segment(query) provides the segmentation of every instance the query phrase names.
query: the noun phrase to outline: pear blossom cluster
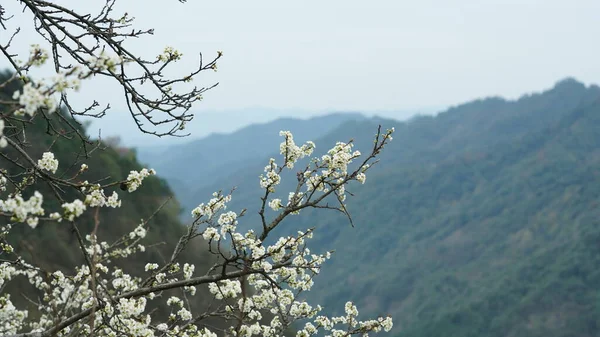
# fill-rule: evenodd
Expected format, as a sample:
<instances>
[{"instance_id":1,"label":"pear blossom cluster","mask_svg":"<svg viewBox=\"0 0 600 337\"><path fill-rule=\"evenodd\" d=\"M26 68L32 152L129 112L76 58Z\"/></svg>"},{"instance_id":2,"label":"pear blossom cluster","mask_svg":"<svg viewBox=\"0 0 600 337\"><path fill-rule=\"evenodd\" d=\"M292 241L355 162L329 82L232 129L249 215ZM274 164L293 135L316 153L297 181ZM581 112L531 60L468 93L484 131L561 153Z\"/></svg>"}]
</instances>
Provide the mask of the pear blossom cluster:
<instances>
[{"instance_id":1,"label":"pear blossom cluster","mask_svg":"<svg viewBox=\"0 0 600 337\"><path fill-rule=\"evenodd\" d=\"M269 231L279 223L276 217L264 226L262 234L251 230L239 232L239 224L243 214L226 209L233 196L216 192L208 202L200 204L192 213L194 220L179 244L199 235L209 243L210 250L227 261L233 261L244 268L196 274L196 267L189 263L181 264L175 261L148 261L142 269L149 276L145 279L133 275L114 265L112 261L144 253L148 228L143 221L113 244L101 240L94 234L85 235L86 244L84 251L90 262L75 268L70 275L57 270L48 277L39 269L22 260L0 263L0 287L7 282L23 278L40 291L39 313L30 317L27 311L14 307L8 295L0 295L0 317L11 317L7 324L0 326L0 334L13 334L23 331L62 335L75 331L82 335L111 336L216 336L216 331L202 325L201 317L218 316L239 321L225 332L232 336L280 336L296 321L303 322L295 336L314 336L318 335L343 336L390 330L393 326L390 316L362 321L358 319L358 309L351 303L346 304L345 315L337 317L323 315L323 307L309 304L302 299L301 292L310 291L324 263L333 256L331 252L315 253L307 247L315 232L314 228L298 232L294 235L282 237L270 244L264 243ZM51 217L72 220L80 216L90 207L114 207L119 201L116 193L106 198L104 187L85 181L79 191L86 194L83 201L78 199L62 205L63 213ZM338 179L356 178L365 170L363 165L353 172L348 172L347 163L359 155L338 143L328 154L332 160L310 162L324 170L345 172L334 175ZM290 192L286 205L279 199L270 200L267 206L276 211L293 213L306 205L315 189ZM0 205L23 219L31 215L43 214L41 194L28 202L18 198ZM194 296L199 286L205 286L219 304L207 312L195 313L188 305L189 296ZM152 174L152 170L145 169L138 172L133 170L124 182L129 186L139 187L142 179ZM281 170L291 167L287 163L302 158L301 152L291 156L284 151L284 166L276 166L273 159L268 167L280 177ZM151 308L159 301L172 310L167 317L153 317ZM75 321L57 331L53 330L57 323L85 312L85 318ZM301 175L300 184L307 185L311 181L306 173L317 171L309 166ZM171 286L183 290L182 295L160 296ZM335 183L325 180L332 192L340 189L346 181ZM0 241L6 238L11 226L6 226L0 234ZM29 202L29 207L24 214L17 205ZM2 247L4 251L15 251L9 244ZM286 134L286 144L290 144L291 134ZM52 309L62 307L60 313Z\"/></svg>"},{"instance_id":2,"label":"pear blossom cluster","mask_svg":"<svg viewBox=\"0 0 600 337\"><path fill-rule=\"evenodd\" d=\"M5 136L4 137L4 132L5 124L4 120L0 118L0 148L2 148L6 147L8 143Z\"/></svg>"},{"instance_id":3,"label":"pear blossom cluster","mask_svg":"<svg viewBox=\"0 0 600 337\"><path fill-rule=\"evenodd\" d=\"M128 175L126 184L128 192L133 192L137 190L142 184L143 180L148 177L157 173L154 169L147 169L145 168L140 171L136 171L132 170L129 175Z\"/></svg>"},{"instance_id":4,"label":"pear blossom cluster","mask_svg":"<svg viewBox=\"0 0 600 337\"><path fill-rule=\"evenodd\" d=\"M275 198L270 201L269 201L268 205L273 211L277 211L281 209L283 206L280 198Z\"/></svg>"},{"instance_id":5,"label":"pear blossom cluster","mask_svg":"<svg viewBox=\"0 0 600 337\"><path fill-rule=\"evenodd\" d=\"M42 169L48 171L52 173L56 173L56 171L58 168L59 163L57 159L55 159L54 154L51 152L46 152L42 154L42 159L38 160L38 166Z\"/></svg>"},{"instance_id":6,"label":"pear blossom cluster","mask_svg":"<svg viewBox=\"0 0 600 337\"><path fill-rule=\"evenodd\" d=\"M288 131L281 131L278 135L285 137L285 141L280 144L280 154L284 155L284 162L287 167L291 169L298 160L306 156L310 156L315 148L315 144L311 141L306 142L305 144L299 147L295 144L292 133Z\"/></svg>"},{"instance_id":7,"label":"pear blossom cluster","mask_svg":"<svg viewBox=\"0 0 600 337\"><path fill-rule=\"evenodd\" d=\"M353 149L354 145L351 141L347 143L338 142L325 154L320 157L312 158L311 163L304 170L297 173L298 181L298 188L293 192L289 193L287 203L283 203L281 198L275 197L266 202L269 208L276 212L283 209L288 210L290 214L299 214L300 210L308 206L315 200L320 200L333 193L336 197L340 205L338 210L347 213L346 207L344 203L346 199L346 185L349 181L354 180L362 184L366 182L366 173L370 166L368 159L361 164L358 170L350 172L349 168L353 161L362 156L361 152ZM285 138L280 145L280 152L283 156L283 165L279 166L274 158L270 159L264 170L265 174L260 176L260 187L266 190L265 202L268 196L276 192L276 187L281 181L281 175L284 168L292 169L299 160L312 154L316 146L312 141L300 146L296 145L292 134L288 131L281 131L279 135ZM384 144L392 140L393 127L384 133L377 133L376 146L381 138L380 146L368 157L370 159L379 153ZM306 192L300 191L304 187Z\"/></svg>"},{"instance_id":8,"label":"pear blossom cluster","mask_svg":"<svg viewBox=\"0 0 600 337\"><path fill-rule=\"evenodd\" d=\"M192 210L192 216L197 219L204 216L210 219L221 210L225 210L227 207L227 203L231 201L231 195L224 196L219 193L215 192L210 200L206 204L202 203L198 206Z\"/></svg>"},{"instance_id":9,"label":"pear blossom cluster","mask_svg":"<svg viewBox=\"0 0 600 337\"><path fill-rule=\"evenodd\" d=\"M101 51L98 56L91 57L88 63L89 68L90 66L90 71L94 72L98 72L107 71L114 72L117 66L123 63L123 59L117 56L112 56L105 52L106 51Z\"/></svg>"},{"instance_id":10,"label":"pear blossom cluster","mask_svg":"<svg viewBox=\"0 0 600 337\"><path fill-rule=\"evenodd\" d=\"M81 80L88 78L94 74L99 72L108 71L114 72L117 66L123 63L123 58L110 55L103 50L99 54L92 57L85 61L87 68L86 70L78 66L71 67L64 71L58 71L55 75L48 79L40 79L34 82L28 81L23 85L22 91L14 91L12 98L21 106L12 113L16 116L22 116L26 115L33 117L42 107L48 113L53 113L59 108L58 103L53 94L63 93L70 89L77 91L81 85ZM25 69L31 66L36 67L43 67L49 58L48 52L36 44L31 45L28 61L21 66ZM0 137L0 147L3 147L2 139Z\"/></svg>"},{"instance_id":11,"label":"pear blossom cluster","mask_svg":"<svg viewBox=\"0 0 600 337\"><path fill-rule=\"evenodd\" d=\"M87 181L84 181L79 189L84 195L84 199L76 199L71 202L64 202L61 206L61 211L51 212L46 219L61 222L62 220L73 221L84 213L88 208L101 207L107 207L116 208L120 207L122 202L119 198L118 192L114 191L107 196L103 187L99 184L91 184ZM31 228L36 228L40 219L39 217L45 215L46 211L43 206L43 195L36 190L29 199L25 200L21 193L12 194L4 199L0 199L0 212L10 216L11 221L27 223ZM37 161L37 168L55 174L58 168L59 162L52 152L45 152L40 160ZM150 175L156 173L151 169L142 169L140 172L132 171L125 183L133 182L137 189L141 183L142 179ZM8 179L6 170L0 170L0 192L5 191L7 186ZM79 174L87 171L88 167L86 164L82 164Z\"/></svg>"},{"instance_id":12,"label":"pear blossom cluster","mask_svg":"<svg viewBox=\"0 0 600 337\"><path fill-rule=\"evenodd\" d=\"M157 59L162 62L172 61L176 61L180 60L183 55L182 53L170 46L167 46L161 54L157 56Z\"/></svg>"},{"instance_id":13,"label":"pear blossom cluster","mask_svg":"<svg viewBox=\"0 0 600 337\"><path fill-rule=\"evenodd\" d=\"M214 295L216 299L222 300L228 298L236 298L241 294L242 290L241 283L237 280L223 280L217 283L210 283L208 285L210 293Z\"/></svg>"},{"instance_id":14,"label":"pear blossom cluster","mask_svg":"<svg viewBox=\"0 0 600 337\"><path fill-rule=\"evenodd\" d=\"M262 189L267 189L271 192L274 192L274 187L280 183L281 179L278 172L278 167L276 163L275 164L275 159L271 158L269 163L264 169L265 175L260 175L260 185Z\"/></svg>"},{"instance_id":15,"label":"pear blossom cluster","mask_svg":"<svg viewBox=\"0 0 600 337\"><path fill-rule=\"evenodd\" d=\"M82 190L87 190L89 191L84 200L84 204L90 207L109 207L116 208L121 206L121 200L118 199L119 197L115 190L111 195L107 197L99 184L95 184L88 188L83 186Z\"/></svg>"},{"instance_id":16,"label":"pear blossom cluster","mask_svg":"<svg viewBox=\"0 0 600 337\"><path fill-rule=\"evenodd\" d=\"M299 166L302 158L311 158L317 146L312 141L297 145L291 132L281 130L280 161L271 158L258 182L264 191L261 210L262 231L245 230L243 213L228 209L233 194L214 193L208 202L199 204L192 212L193 219L170 255L158 261L147 260L138 270L123 270L116 261L145 253L151 229L143 219L137 224L109 224L121 226L124 232L115 242L103 241L94 230L77 237L84 263L67 270L45 270L35 264L37 259L18 255L10 232L23 224L35 229L40 221L47 221L50 226L76 225L77 220L92 209L103 207L119 208L122 202L117 192L109 190L119 185L131 193L137 191L145 179L157 173L152 169L132 170L125 179L104 184L90 183L81 178L90 168L83 163L73 177L57 176L59 161L49 149L39 160L26 161L26 174L0 171L0 192L6 192L9 177L25 176L8 195L0 194L0 214L10 222L0 228L0 335L34 336L174 336L216 337L218 330L203 322L206 317L219 317L232 324L224 333L237 337L280 337L291 327L298 327L297 337L324 335L338 337L360 334L365 337L371 332L390 331L394 325L390 316L359 321L357 307L348 301L342 316L328 317L320 305L311 305L303 299L302 293L311 290L322 267L332 256L332 251L314 252L308 246L316 229L299 230L293 235L267 240L273 231L289 215L309 207L332 208L327 201L329 196L336 197L345 214L346 187L350 181L365 183L369 163L390 140L393 129L376 135L374 150L360 163L353 163L363 154L353 149L354 143L337 143L322 156L313 158L297 175L298 187L277 198L273 195L281 185L283 171ZM132 60L112 56L103 50L81 62L87 70L74 67L59 72L49 81L29 81L12 96L17 108L10 113L15 117L34 116L38 113L51 113L59 109L54 95L79 88L80 81L95 74L114 73L119 65ZM205 245L216 261L211 270L198 270L194 264L178 260L178 254L195 238L206 241ZM26 283L38 290L32 300L37 308L35 313L19 308L11 295L3 291L8 283ZM44 208L44 196L38 191L32 191L34 179L49 183L60 194L66 189L79 194L79 198L71 197L66 201L59 197L58 209ZM214 306L196 313L189 304L202 286L214 297ZM43 66L50 55L37 45L33 45L24 67ZM168 46L154 63L178 61L183 54ZM4 115L0 120L0 149L9 145L5 133ZM154 314L154 308L160 305L169 309L171 313L163 317ZM214 62L207 67L217 70ZM164 92L172 93L165 85ZM125 14L121 22L128 22ZM171 290L180 290L173 296ZM265 212L266 207L275 213Z\"/></svg>"},{"instance_id":17,"label":"pear blossom cluster","mask_svg":"<svg viewBox=\"0 0 600 337\"><path fill-rule=\"evenodd\" d=\"M20 222L26 222L30 227L35 228L37 225L39 220L38 216L44 215L44 210L42 207L43 199L43 195L36 191L31 197L25 200L20 193L13 196L9 196L4 200L0 200L0 210L4 213L11 214L11 221Z\"/></svg>"},{"instance_id":18,"label":"pear blossom cluster","mask_svg":"<svg viewBox=\"0 0 600 337\"><path fill-rule=\"evenodd\" d=\"M18 100L19 104L25 107L16 111L14 115L21 116L25 114L32 116L41 108L47 108L49 113L53 113L58 107L56 100L47 94L42 86L31 83L24 84L22 92L16 91L13 95L13 99Z\"/></svg>"},{"instance_id":19,"label":"pear blossom cluster","mask_svg":"<svg viewBox=\"0 0 600 337\"><path fill-rule=\"evenodd\" d=\"M0 192L6 191L6 187L7 187L8 180L5 175L5 174L1 169L0 172Z\"/></svg>"},{"instance_id":20,"label":"pear blossom cluster","mask_svg":"<svg viewBox=\"0 0 600 337\"><path fill-rule=\"evenodd\" d=\"M327 166L327 170L324 172L324 175L343 175L347 173L347 169L349 164L351 163L353 159L357 158L361 155L360 151L352 151L353 145L355 144L351 143L337 142L333 148L329 150L327 154L322 156L321 160L323 164Z\"/></svg>"},{"instance_id":21,"label":"pear blossom cluster","mask_svg":"<svg viewBox=\"0 0 600 337\"><path fill-rule=\"evenodd\" d=\"M82 215L83 213L87 208L85 204L81 200L77 199L76 198L73 202L61 204L64 212L63 218L69 221L73 221L76 218Z\"/></svg>"},{"instance_id":22,"label":"pear blossom cluster","mask_svg":"<svg viewBox=\"0 0 600 337\"><path fill-rule=\"evenodd\" d=\"M45 64L49 57L49 53L38 44L33 44L30 46L29 53L29 58L28 63L29 63L35 66L41 66Z\"/></svg>"},{"instance_id":23,"label":"pear blossom cluster","mask_svg":"<svg viewBox=\"0 0 600 337\"><path fill-rule=\"evenodd\" d=\"M88 77L90 73L85 73L76 66L64 71L59 71L49 81L42 79L35 81L20 77L25 82L21 90L15 91L12 95L16 108L5 113L0 119L0 149L9 145L5 131L10 113L17 117L26 115L33 117L42 107L45 113L52 114L58 107L57 102L53 96L56 93L61 93L69 89L78 89L81 79ZM42 205L43 197L36 191L27 201L23 198L21 190L33 181L34 176L24 176L22 183L15 186L17 192L0 201L0 210L6 215L10 216L11 221L27 223L30 227L35 228L42 217L46 213ZM82 200L77 199L70 202L64 202L61 206L62 210L56 210L48 215L47 220L60 221L64 219L73 220L83 214L87 207L118 207L122 204L115 192L108 196L104 194L104 190L98 186L92 186L86 182L82 184L82 193L88 187L88 192ZM49 58L49 53L36 44L30 48L28 61L22 62L17 60L24 70L30 67L42 67ZM59 161L51 151L43 152L41 159L32 164L34 168L47 174L56 174L59 166ZM97 68L104 70L119 63L114 58L101 51L100 56L93 58ZM130 177L132 181L130 189L139 187L143 178L155 172L152 170L143 170L136 175ZM3 170L0 173L0 192L6 191L8 180L7 172ZM82 164L80 173L86 172L87 164ZM45 174L46 178L51 176Z\"/></svg>"},{"instance_id":24,"label":"pear blossom cluster","mask_svg":"<svg viewBox=\"0 0 600 337\"><path fill-rule=\"evenodd\" d=\"M45 108L48 113L53 113L59 108L56 100L53 96L54 93L64 92L68 88L78 88L81 76L77 76L77 73L71 70L68 75L64 72L59 72L48 84L44 79L34 82L27 81L23 86L22 91L15 91L12 97L21 106L13 112L15 116L21 116L28 115L33 117L40 108ZM41 67L46 63L49 57L48 52L40 47L38 44L33 44L30 49L28 61L22 66L25 68L32 67Z\"/></svg>"}]
</instances>

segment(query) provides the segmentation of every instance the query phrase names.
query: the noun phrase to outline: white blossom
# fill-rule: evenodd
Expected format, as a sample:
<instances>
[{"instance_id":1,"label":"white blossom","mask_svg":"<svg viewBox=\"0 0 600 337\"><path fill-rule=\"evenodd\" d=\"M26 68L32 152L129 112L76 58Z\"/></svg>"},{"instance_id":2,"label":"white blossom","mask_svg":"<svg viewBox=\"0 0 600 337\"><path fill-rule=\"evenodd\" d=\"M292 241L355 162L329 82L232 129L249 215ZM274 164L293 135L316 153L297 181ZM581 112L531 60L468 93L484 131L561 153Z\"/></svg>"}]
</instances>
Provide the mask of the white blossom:
<instances>
[{"instance_id":1,"label":"white blossom","mask_svg":"<svg viewBox=\"0 0 600 337\"><path fill-rule=\"evenodd\" d=\"M282 202L281 204L281 199L277 198L276 198L272 200L268 203L268 205L272 210L277 211L283 207Z\"/></svg>"},{"instance_id":2,"label":"white blossom","mask_svg":"<svg viewBox=\"0 0 600 337\"><path fill-rule=\"evenodd\" d=\"M205 204L203 202L192 211L192 216L195 218L199 218L205 216L208 218L210 218L215 214L222 210L225 210L227 206L226 205L231 199L231 195L223 196L215 192L209 202Z\"/></svg>"},{"instance_id":3,"label":"white blossom","mask_svg":"<svg viewBox=\"0 0 600 337\"><path fill-rule=\"evenodd\" d=\"M4 133L5 123L3 119L0 119L0 148L3 148L7 146L7 141L4 135Z\"/></svg>"},{"instance_id":4,"label":"white blossom","mask_svg":"<svg viewBox=\"0 0 600 337\"><path fill-rule=\"evenodd\" d=\"M18 102L23 108L14 113L18 115L25 113L33 117L36 112L41 108L47 108L48 112L52 113L56 110L58 106L56 102L52 97L47 95L41 88L35 86L30 82L23 86L23 92L15 91L12 98L19 101Z\"/></svg>"},{"instance_id":5,"label":"white blossom","mask_svg":"<svg viewBox=\"0 0 600 337\"><path fill-rule=\"evenodd\" d=\"M62 206L64 212L63 217L64 218L72 222L75 218L80 216L86 210L86 206L85 205L81 200L77 199L70 203L64 203Z\"/></svg>"},{"instance_id":6,"label":"white blossom","mask_svg":"<svg viewBox=\"0 0 600 337\"><path fill-rule=\"evenodd\" d=\"M0 172L0 192L6 191L7 185L8 180L2 171L1 169Z\"/></svg>"},{"instance_id":7,"label":"white blossom","mask_svg":"<svg viewBox=\"0 0 600 337\"><path fill-rule=\"evenodd\" d=\"M138 189L141 185L144 179L151 175L155 175L156 171L152 169L149 170L145 168L140 171L130 171L130 173L127 178L126 184L127 186L128 192L133 192Z\"/></svg>"},{"instance_id":8,"label":"white blossom","mask_svg":"<svg viewBox=\"0 0 600 337\"><path fill-rule=\"evenodd\" d=\"M42 207L43 199L43 195L37 191L26 201L19 193L13 196L9 196L4 200L0 200L0 211L10 214L12 214L11 220L19 222L28 222L30 226L35 227L37 224L37 220L28 220L34 215L44 215L45 211Z\"/></svg>"},{"instance_id":9,"label":"white blossom","mask_svg":"<svg viewBox=\"0 0 600 337\"><path fill-rule=\"evenodd\" d=\"M173 61L175 61L180 60L183 55L182 53L176 50L172 47L171 46L167 46L161 54L157 56L157 59L162 62Z\"/></svg>"},{"instance_id":10,"label":"white blossom","mask_svg":"<svg viewBox=\"0 0 600 337\"><path fill-rule=\"evenodd\" d=\"M114 190L110 197L106 197L103 189L97 184L83 189L89 193L87 194L84 202L87 206L92 207L109 207L116 208L121 206L121 200L118 199L118 195Z\"/></svg>"},{"instance_id":11,"label":"white blossom","mask_svg":"<svg viewBox=\"0 0 600 337\"><path fill-rule=\"evenodd\" d=\"M158 264L154 263L147 263L145 267L145 271L147 271L154 270L159 268Z\"/></svg>"},{"instance_id":12,"label":"white blossom","mask_svg":"<svg viewBox=\"0 0 600 337\"><path fill-rule=\"evenodd\" d=\"M54 154L51 152L46 152L42 154L42 159L38 160L38 166L42 169L55 173L58 168L59 163L57 159L55 159Z\"/></svg>"}]
</instances>

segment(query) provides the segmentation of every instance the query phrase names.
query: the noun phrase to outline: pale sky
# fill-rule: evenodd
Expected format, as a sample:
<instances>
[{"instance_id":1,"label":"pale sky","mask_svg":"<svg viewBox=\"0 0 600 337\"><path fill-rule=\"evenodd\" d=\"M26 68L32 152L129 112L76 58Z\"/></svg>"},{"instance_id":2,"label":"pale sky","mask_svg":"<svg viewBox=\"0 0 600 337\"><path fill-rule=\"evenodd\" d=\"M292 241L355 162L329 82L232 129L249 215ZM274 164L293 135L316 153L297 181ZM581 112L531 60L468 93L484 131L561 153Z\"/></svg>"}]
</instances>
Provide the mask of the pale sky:
<instances>
[{"instance_id":1,"label":"pale sky","mask_svg":"<svg viewBox=\"0 0 600 337\"><path fill-rule=\"evenodd\" d=\"M263 0L247 1L210 1L190 0L184 5L175 0L121 0L119 9L135 16L138 28L155 28L155 35L132 43L133 49L152 58L169 44L185 54L179 69L190 69L196 65L198 51L210 56L222 49L224 56L217 72L206 72L198 84L220 83L219 87L205 94L205 100L194 108L199 114L190 129L196 137L211 131L230 130L252 121L262 121L284 115L303 116L343 110L371 112L384 111L386 116L404 118L412 112L432 110L495 94L513 99L523 94L547 89L560 79L571 76L587 84L600 83L600 48L598 44L600 33L600 0L421 0L417 1L383 0L361 1L352 0L302 1ZM77 99L84 103L96 98L115 107L106 122L97 125L103 127L103 134L120 133L130 143L140 143L142 138L132 136L133 124L122 112L124 105L119 91L111 83L97 82L82 91ZM25 32L19 41L25 49L34 39L31 33L31 22L17 17ZM56 0L68 7L90 6L87 0ZM222 117L202 124L202 113L217 113ZM9 14L17 8L17 0L4 0ZM0 44L5 42L5 32L0 30ZM268 107L265 113L252 115ZM0 58L0 66L7 64Z\"/></svg>"}]
</instances>

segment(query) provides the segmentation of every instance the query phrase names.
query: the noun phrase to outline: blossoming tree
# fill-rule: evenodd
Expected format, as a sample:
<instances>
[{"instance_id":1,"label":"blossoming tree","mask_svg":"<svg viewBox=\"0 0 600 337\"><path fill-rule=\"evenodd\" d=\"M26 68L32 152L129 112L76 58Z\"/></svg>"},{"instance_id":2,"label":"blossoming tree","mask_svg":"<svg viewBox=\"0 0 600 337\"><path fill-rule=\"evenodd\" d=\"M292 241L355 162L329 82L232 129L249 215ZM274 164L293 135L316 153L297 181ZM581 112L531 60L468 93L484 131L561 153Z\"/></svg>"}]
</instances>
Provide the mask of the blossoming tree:
<instances>
[{"instance_id":1,"label":"blossoming tree","mask_svg":"<svg viewBox=\"0 0 600 337\"><path fill-rule=\"evenodd\" d=\"M148 226L143 222L114 242L107 242L97 233L97 224L89 233L81 230L82 215L103 208L119 208L123 204L119 193L135 193L149 176L157 173L151 169L131 171L127 176L92 182L85 180L85 173L102 167L88 167L85 160L100 150L102 143L88 138L73 118L83 116L102 118L108 107L102 108L97 101L79 111L70 103L68 95L84 82L102 76L122 87L129 112L141 131L157 135L178 135L193 115L188 111L208 88L185 87L202 71L215 69L221 52L207 64L201 60L197 69L176 79L164 76L165 69L181 58L182 54L167 46L162 54L149 60L130 52L126 45L129 39L153 33L149 30L132 30L133 18L127 14L115 15L114 0L107 0L98 13L81 13L51 1L35 0L14 0L32 17L33 27L46 41L47 46L32 45L28 56L10 51L18 37L18 30L7 34L7 23L11 16L0 3L1 53L12 68L10 77L0 83L0 89L16 88L10 97L0 97L0 224L0 335L29 336L215 336L220 333L235 336L279 336L288 333L291 326L298 337L326 334L337 337L391 330L391 317L358 320L358 309L350 302L346 303L344 315L336 317L323 316L320 305L310 305L301 299L300 294L311 289L314 277L332 253L313 253L307 246L315 229L302 229L295 235L267 240L272 232L290 216L296 215L306 208L320 208L337 210L349 216L345 203L347 184L352 181L365 182L367 172L391 137L393 130L377 130L372 150L364 155L354 150L352 142L340 142L320 156L312 157L317 145L311 142L298 146L290 132L281 131L280 158L271 158L256 183L264 192L260 201L261 231L248 230L242 223L245 211L236 212L226 207L234 195L219 192L193 210L185 232L166 261L147 263L142 271L123 270L114 263L144 253ZM70 226L77 237L79 253L86 262L67 273L59 270L48 270L16 252L9 233L19 226L29 226L35 230L42 221L49 226ZM47 151L37 157L28 150L27 137L31 123L47 122L47 133L81 144L81 153L70 163L59 162L49 145ZM197 270L194 264L180 262L180 254L195 240L205 241L207 250L216 258L208 270ZM39 308L35 315L15 305L5 286L24 279L35 288L37 296L29 300ZM273 196L281 181L284 170L293 170L302 158L311 159L298 170L296 186L285 201ZM198 287L207 287L217 304L201 312L192 311L188 298L194 296ZM50 78L31 78L30 71L48 63L52 65L55 75ZM229 323L226 329L212 328L204 322L208 317L222 317ZM150 309L149 302L160 302L172 310L165 316L155 315ZM51 195L44 195L35 188L42 183L50 187ZM73 176L65 176L66 168L72 169L77 164ZM164 296L173 289L179 291L179 296ZM80 197L67 199L73 192Z\"/></svg>"}]
</instances>

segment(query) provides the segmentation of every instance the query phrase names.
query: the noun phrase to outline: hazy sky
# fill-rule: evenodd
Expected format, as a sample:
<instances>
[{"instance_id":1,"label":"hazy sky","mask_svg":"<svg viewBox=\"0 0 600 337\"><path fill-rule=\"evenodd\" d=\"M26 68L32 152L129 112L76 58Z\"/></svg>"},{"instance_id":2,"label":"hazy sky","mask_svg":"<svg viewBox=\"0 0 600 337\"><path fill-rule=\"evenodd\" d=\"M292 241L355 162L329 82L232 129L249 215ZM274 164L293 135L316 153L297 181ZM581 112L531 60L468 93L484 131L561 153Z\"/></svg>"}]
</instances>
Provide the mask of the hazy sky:
<instances>
[{"instance_id":1,"label":"hazy sky","mask_svg":"<svg viewBox=\"0 0 600 337\"><path fill-rule=\"evenodd\" d=\"M353 0L301 1L210 1L190 0L184 5L175 0L120 0L122 10L135 16L138 28L155 28L155 35L132 43L133 49L151 56L157 54L168 44L184 52L181 69L192 68L196 65L198 51L212 56L219 49L225 53L217 73L207 71L200 83L220 82L220 86L205 95L205 100L196 107L199 119L190 126L199 135L211 130L224 131L253 120L262 121L291 111L291 115L315 114L333 110L384 111L390 117L398 110L404 118L408 112L452 105L483 96L496 95L514 98L526 93L546 89L563 77L572 76L588 84L600 82L600 48L598 44L600 33L600 0L429 0L409 1L389 0L357 1ZM81 92L79 99L86 102L95 97L116 107L103 126L104 134L117 132L128 136L133 124L119 110L123 107L122 96L111 83L97 82ZM29 31L32 22L18 18L25 31L19 41L24 47L34 40ZM212 125L201 124L202 113L219 111L223 118L211 120ZM76 8L89 5L88 1L65 0L57 2ZM17 8L17 0L8 0L9 6L9 12ZM273 108L253 118L259 107ZM129 142L139 142L141 138L126 137ZM0 30L0 43L5 41L4 32ZM248 118L230 118L242 114Z\"/></svg>"}]
</instances>

